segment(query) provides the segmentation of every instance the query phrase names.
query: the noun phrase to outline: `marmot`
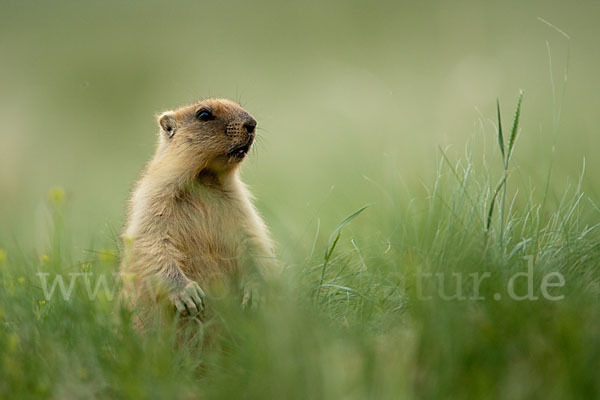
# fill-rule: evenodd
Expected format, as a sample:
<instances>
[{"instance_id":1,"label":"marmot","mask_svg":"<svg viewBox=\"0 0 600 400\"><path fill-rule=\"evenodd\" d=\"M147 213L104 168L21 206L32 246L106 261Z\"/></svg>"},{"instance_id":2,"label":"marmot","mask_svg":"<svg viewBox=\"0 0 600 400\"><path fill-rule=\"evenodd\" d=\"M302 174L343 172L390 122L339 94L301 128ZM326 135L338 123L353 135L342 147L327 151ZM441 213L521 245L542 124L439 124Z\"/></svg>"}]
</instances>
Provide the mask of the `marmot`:
<instances>
[{"instance_id":1,"label":"marmot","mask_svg":"<svg viewBox=\"0 0 600 400\"><path fill-rule=\"evenodd\" d=\"M125 255L121 267L127 283L123 285L122 297L129 306L137 308L139 312L137 322L142 325L156 311L150 306L162 298L169 299L173 309L184 315L195 315L203 311L205 304L205 292L210 294L213 286L233 288L243 305L256 303L256 290L264 278L277 272L278 264L275 260L273 246L265 224L252 204L250 192L240 179L239 167L251 148L256 134L257 121L237 103L224 99L209 99L171 111L164 112L157 118L160 131L156 152L134 189L124 236L125 242Z\"/></svg>"}]
</instances>

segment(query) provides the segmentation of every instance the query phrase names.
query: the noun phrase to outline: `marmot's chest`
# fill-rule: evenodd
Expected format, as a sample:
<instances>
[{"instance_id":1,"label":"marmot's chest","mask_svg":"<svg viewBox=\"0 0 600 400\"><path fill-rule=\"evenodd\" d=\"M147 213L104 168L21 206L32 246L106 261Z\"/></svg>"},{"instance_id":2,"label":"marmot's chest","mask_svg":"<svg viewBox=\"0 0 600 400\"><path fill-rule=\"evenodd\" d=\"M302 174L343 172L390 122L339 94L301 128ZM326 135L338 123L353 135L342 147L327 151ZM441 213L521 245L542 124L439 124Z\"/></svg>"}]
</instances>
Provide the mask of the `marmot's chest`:
<instances>
[{"instance_id":1,"label":"marmot's chest","mask_svg":"<svg viewBox=\"0 0 600 400\"><path fill-rule=\"evenodd\" d=\"M191 197L181 201L177 211L180 215L176 218L181 221L176 240L184 257L183 264L184 272L194 279L201 281L210 280L223 277L223 275L236 275L240 270L240 258L243 248L242 216L239 209L231 199L214 198L202 199Z\"/></svg>"}]
</instances>

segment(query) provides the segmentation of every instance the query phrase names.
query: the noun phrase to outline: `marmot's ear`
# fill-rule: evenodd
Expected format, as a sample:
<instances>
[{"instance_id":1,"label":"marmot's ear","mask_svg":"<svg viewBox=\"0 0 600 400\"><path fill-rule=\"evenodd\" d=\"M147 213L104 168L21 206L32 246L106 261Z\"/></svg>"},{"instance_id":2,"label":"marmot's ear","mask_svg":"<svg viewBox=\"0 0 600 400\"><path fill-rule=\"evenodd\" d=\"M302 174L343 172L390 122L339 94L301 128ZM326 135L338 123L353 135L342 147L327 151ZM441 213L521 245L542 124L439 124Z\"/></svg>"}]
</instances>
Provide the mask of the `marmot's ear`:
<instances>
[{"instance_id":1,"label":"marmot's ear","mask_svg":"<svg viewBox=\"0 0 600 400\"><path fill-rule=\"evenodd\" d=\"M158 121L160 127L163 134L170 138L172 138L175 133L177 126L176 121L172 112L165 112L159 116Z\"/></svg>"}]
</instances>

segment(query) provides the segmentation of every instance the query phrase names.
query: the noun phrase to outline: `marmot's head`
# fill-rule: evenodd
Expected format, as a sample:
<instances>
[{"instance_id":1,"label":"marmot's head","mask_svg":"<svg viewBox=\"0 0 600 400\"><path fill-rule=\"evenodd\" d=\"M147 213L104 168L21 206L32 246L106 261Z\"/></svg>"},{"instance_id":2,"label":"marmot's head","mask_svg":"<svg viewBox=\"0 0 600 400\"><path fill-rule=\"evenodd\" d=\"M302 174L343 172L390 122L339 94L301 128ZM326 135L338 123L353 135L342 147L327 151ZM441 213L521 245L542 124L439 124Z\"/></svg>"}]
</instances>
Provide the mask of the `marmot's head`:
<instances>
[{"instance_id":1,"label":"marmot's head","mask_svg":"<svg viewBox=\"0 0 600 400\"><path fill-rule=\"evenodd\" d=\"M209 99L172 111L167 111L159 116L158 121L161 131L161 146L163 151L174 152L186 158L185 162L192 163L191 168L198 166L219 172L234 169L245 157L254 141L257 121L238 104L232 101L224 99Z\"/></svg>"}]
</instances>

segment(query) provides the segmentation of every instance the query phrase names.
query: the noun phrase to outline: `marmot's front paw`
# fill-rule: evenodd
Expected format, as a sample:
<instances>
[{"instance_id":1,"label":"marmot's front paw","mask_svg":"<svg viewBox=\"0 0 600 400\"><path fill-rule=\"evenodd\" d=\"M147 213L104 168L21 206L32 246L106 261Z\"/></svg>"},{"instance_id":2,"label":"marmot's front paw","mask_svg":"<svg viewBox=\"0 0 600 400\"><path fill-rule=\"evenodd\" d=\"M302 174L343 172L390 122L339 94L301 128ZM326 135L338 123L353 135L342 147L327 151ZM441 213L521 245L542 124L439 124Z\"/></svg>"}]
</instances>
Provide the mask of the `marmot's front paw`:
<instances>
[{"instance_id":1,"label":"marmot's front paw","mask_svg":"<svg viewBox=\"0 0 600 400\"><path fill-rule=\"evenodd\" d=\"M181 291L172 294L169 297L176 307L178 312L183 315L193 316L203 311L205 307L204 302L205 294L198 284L194 281L190 281Z\"/></svg>"}]
</instances>

